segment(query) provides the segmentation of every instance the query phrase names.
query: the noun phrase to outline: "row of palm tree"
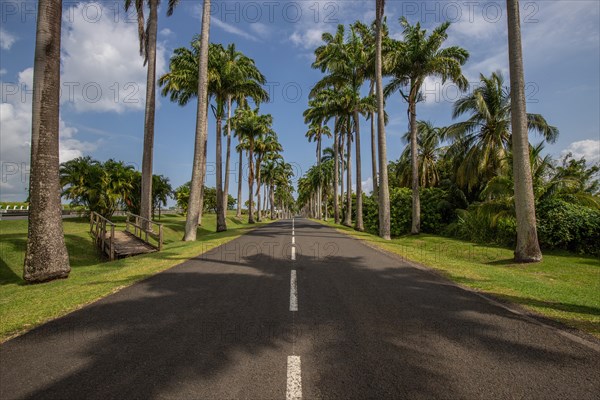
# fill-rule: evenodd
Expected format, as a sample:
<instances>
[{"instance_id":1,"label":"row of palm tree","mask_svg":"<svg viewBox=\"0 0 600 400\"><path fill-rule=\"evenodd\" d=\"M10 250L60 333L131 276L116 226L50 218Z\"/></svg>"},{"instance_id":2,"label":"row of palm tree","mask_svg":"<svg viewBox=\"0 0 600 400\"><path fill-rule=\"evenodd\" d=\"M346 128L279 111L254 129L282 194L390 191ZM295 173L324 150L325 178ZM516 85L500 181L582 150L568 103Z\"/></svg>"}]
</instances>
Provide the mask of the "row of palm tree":
<instances>
[{"instance_id":1,"label":"row of palm tree","mask_svg":"<svg viewBox=\"0 0 600 400\"><path fill-rule=\"evenodd\" d=\"M265 77L260 73L253 60L236 50L235 44L231 44L225 48L221 45L210 43L208 51L208 89L209 99L215 99L212 108L216 123L215 141L216 145L216 162L217 218L217 231L223 231L227 229L225 216L225 199L229 192L229 176L231 161L231 138L232 130L231 123L233 106L246 107L249 98L256 104L268 100L268 94L262 85L266 82ZM162 88L162 94L169 97L171 101L183 106L198 95L198 65L201 45L197 36L192 42L190 48L179 48L175 50L170 62L170 71L159 78L159 84ZM222 137L223 133L227 138L225 164L225 182L223 182L223 160ZM240 167L241 165L241 149L237 149L240 153ZM226 123L223 130L224 119Z\"/></svg>"},{"instance_id":2,"label":"row of palm tree","mask_svg":"<svg viewBox=\"0 0 600 400\"><path fill-rule=\"evenodd\" d=\"M443 131L417 119L417 104L423 100L422 85L430 77L453 83L462 91L466 91L469 85L461 70L469 57L468 51L458 46L445 47L450 23L446 21L429 33L418 23L411 25L404 16L399 21L404 33L401 41L389 37L384 18L385 0L376 0L376 19L370 27L358 21L351 25L347 34L344 25L339 25L335 34L325 33L322 37L324 44L315 50L314 67L326 74L311 90L309 106L304 115L309 128L309 138L318 137L316 152L320 153L321 139L325 124L334 119L333 205L335 223L340 222L338 192L339 185L338 162L344 159L342 141L347 140L346 156L351 166L351 140L356 143L356 216L354 226L359 231L364 229L363 219L361 177L360 114L371 120L371 151L374 187L379 203L379 235L389 240L389 188L385 133L385 98L397 92L408 104L409 131L405 137L409 143L401 159L404 165L410 157L410 168L403 168L403 178L412 188L412 234L419 234L421 218L419 188L440 181L435 172L435 154L430 151L445 139L453 139L453 152L465 151L458 168L459 183L483 186L482 175L490 179L497 171L507 152L511 152L518 226L515 261L530 262L542 260L536 233L535 211L529 152L528 131L533 130L543 134L546 140L553 141L559 132L538 115L527 115L525 109L523 71L518 0L507 0L511 89L506 92L500 74L481 78L483 86L455 104L454 118L472 111L472 118ZM322 187L311 185L311 170L299 184L302 203L312 215L321 219L323 211L320 199L324 191ZM352 215L352 183L351 168L346 169L345 213L344 224L350 226ZM368 97L361 97L363 83L371 81ZM375 143L374 111L377 111L377 153ZM498 103L484 103L485 95L491 95ZM322 175L319 155L317 161L318 176ZM501 124L490 123L489 119L503 119ZM383 75L390 78L387 86L383 86Z\"/></svg>"},{"instance_id":3,"label":"row of palm tree","mask_svg":"<svg viewBox=\"0 0 600 400\"><path fill-rule=\"evenodd\" d=\"M380 205L380 236L389 239L389 203L386 156L384 94L407 85L408 93L400 92L408 100L411 129L413 205L413 232L419 232L419 212L417 166L416 105L419 99L420 87L425 77L433 75L464 85L460 68L469 55L462 48L441 48L446 38L447 23L437 27L430 36L418 25L412 26L403 20L405 40L395 44L387 35L384 22L385 0L375 0L376 17L374 26L352 25L347 41L342 27L335 35L324 35L325 44L318 49L314 66L327 74L311 94L315 98L321 97L326 111L320 123L334 119L334 217L339 221L338 184L338 162L343 158L338 144L346 139L348 164L351 165L351 141L354 133L357 163L357 196L356 229L362 229L362 207L360 159L360 114L369 115L372 122L372 157L378 153L379 174L374 173ZM58 152L61 24L62 20L62 0L39 0L38 5L33 85L30 187L30 210L27 247L24 268L24 279L29 282L38 282L67 277L71 270L62 227ZM511 83L511 114L514 181L518 228L518 237L515 258L519 261L537 261L541 259L536 230L533 188L528 150L528 123L525 109L524 78L518 0L507 0L508 39ZM209 37L211 0L204 0L197 63L197 80L190 79L188 85L197 87L196 127L189 210L187 216L184 240L194 240L202 210L202 193L206 164L206 148L209 95ZM148 68L147 79L141 193L141 215L149 220L151 212L152 161L155 111L156 51L159 0L124 0L125 10L134 7L137 13L140 51ZM346 224L351 224L351 168L347 168ZM371 81L370 96L362 98L360 90L366 79ZM384 74L390 75L396 84L384 89L382 79ZM374 111L377 111L377 153L374 148ZM172 14L179 0L168 0L167 15ZM228 105L236 96L220 96ZM147 22L143 13L146 5L150 11Z\"/></svg>"}]
</instances>

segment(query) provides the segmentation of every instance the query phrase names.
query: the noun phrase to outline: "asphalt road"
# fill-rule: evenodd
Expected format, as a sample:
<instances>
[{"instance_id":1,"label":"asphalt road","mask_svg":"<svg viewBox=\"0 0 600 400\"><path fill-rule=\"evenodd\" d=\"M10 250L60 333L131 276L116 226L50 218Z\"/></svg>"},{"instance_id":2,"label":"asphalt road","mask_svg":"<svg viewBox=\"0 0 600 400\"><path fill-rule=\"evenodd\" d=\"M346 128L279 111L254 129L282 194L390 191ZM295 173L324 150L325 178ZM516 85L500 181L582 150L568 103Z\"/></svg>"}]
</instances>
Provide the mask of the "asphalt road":
<instances>
[{"instance_id":1,"label":"asphalt road","mask_svg":"<svg viewBox=\"0 0 600 400\"><path fill-rule=\"evenodd\" d=\"M598 399L600 395L600 353L547 327L513 313L430 272L418 269L319 224L296 218L293 237L291 219L267 225L206 254L132 286L0 346L0 398L110 399L149 398L191 399L561 399Z\"/></svg>"}]
</instances>

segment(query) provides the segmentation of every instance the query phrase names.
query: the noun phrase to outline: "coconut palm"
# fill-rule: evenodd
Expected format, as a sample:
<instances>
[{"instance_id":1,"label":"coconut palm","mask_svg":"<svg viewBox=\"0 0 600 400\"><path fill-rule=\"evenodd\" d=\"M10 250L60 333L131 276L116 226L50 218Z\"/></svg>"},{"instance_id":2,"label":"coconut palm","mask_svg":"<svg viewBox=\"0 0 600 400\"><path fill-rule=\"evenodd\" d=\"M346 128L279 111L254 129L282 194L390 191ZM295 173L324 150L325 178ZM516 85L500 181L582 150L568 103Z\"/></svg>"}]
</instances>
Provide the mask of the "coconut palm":
<instances>
[{"instance_id":1,"label":"coconut palm","mask_svg":"<svg viewBox=\"0 0 600 400\"><path fill-rule=\"evenodd\" d=\"M510 91L504 85L504 78L500 72L496 72L487 77L481 74L480 79L481 84L471 93L455 102L453 113L453 118L457 118L465 114L469 115L469 119L452 125L447 132L448 136L456 141L447 154L452 157L455 164L456 183L461 187L477 193L486 185L489 180L498 175L505 166L507 157L511 150L512 135L511 126L511 100ZM559 133L557 128L549 125L543 116L536 114L527 114L528 130L541 134L545 140L551 143L555 141Z\"/></svg>"},{"instance_id":2,"label":"coconut palm","mask_svg":"<svg viewBox=\"0 0 600 400\"><path fill-rule=\"evenodd\" d=\"M69 277L70 269L69 258L63 234L59 176L59 127L60 49L62 6L62 0L39 0L38 8L33 86L30 182L29 186L30 204L27 244L23 274L23 278L28 282L40 282Z\"/></svg>"},{"instance_id":3,"label":"coconut palm","mask_svg":"<svg viewBox=\"0 0 600 400\"><path fill-rule=\"evenodd\" d=\"M438 185L440 181L440 174L437 163L442 154L441 144L446 135L447 128L438 127L434 127L432 123L428 121L417 121L418 133L417 141L418 149L418 169L419 183L420 187L434 187ZM399 183L403 186L409 187L412 179L411 148L407 146L399 159L398 172ZM403 140L409 143L411 133L410 131L403 134Z\"/></svg>"},{"instance_id":4,"label":"coconut palm","mask_svg":"<svg viewBox=\"0 0 600 400\"><path fill-rule=\"evenodd\" d=\"M441 48L448 36L446 32L450 25L448 21L435 28L429 36L426 30L422 29L420 23L411 26L405 17L400 17L400 23L403 28L404 41L396 43L394 51L391 72L393 79L386 87L384 91L386 95L399 91L408 102L409 106L408 110L410 118L411 138L410 142L411 150L412 180L412 221L411 234L418 234L420 230L420 205L419 190L417 136L418 131L416 106L418 101L422 97L421 88L426 77L436 77L441 78L442 82L452 81L462 90L466 90L468 83L462 72L461 67L467 60L470 54L464 49L456 46ZM408 95L402 91L402 87L408 87Z\"/></svg>"},{"instance_id":5,"label":"coconut palm","mask_svg":"<svg viewBox=\"0 0 600 400\"><path fill-rule=\"evenodd\" d=\"M517 223L517 240L515 252L515 262L537 262L542 260L542 254L538 243L533 186L531 175L531 167L529 163L528 120L526 112L526 105L524 73L518 0L507 0L507 13L509 60L511 87L511 96L512 126L513 134L512 147L514 162L515 200Z\"/></svg>"},{"instance_id":6,"label":"coconut palm","mask_svg":"<svg viewBox=\"0 0 600 400\"><path fill-rule=\"evenodd\" d=\"M140 45L140 54L144 59L144 65L148 65L147 72L144 138L142 164L141 207L140 214L143 218L151 219L152 215L152 172L153 156L155 109L156 77L156 52L158 17L158 9L160 4L160 0L125 0L125 10L128 11L134 4L137 15L139 43ZM168 0L167 15L170 16L179 2L179 0ZM144 13L144 8L145 4L149 10L149 16L146 24Z\"/></svg>"}]
</instances>

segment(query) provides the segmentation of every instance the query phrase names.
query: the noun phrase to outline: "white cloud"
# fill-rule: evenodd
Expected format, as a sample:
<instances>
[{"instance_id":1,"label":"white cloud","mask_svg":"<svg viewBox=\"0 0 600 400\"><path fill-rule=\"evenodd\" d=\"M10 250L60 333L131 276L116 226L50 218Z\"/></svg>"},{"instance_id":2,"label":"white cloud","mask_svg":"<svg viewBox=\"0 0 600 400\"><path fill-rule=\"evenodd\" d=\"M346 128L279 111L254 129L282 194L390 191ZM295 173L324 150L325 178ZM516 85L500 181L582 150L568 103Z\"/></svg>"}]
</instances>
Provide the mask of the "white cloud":
<instances>
[{"instance_id":1,"label":"white cloud","mask_svg":"<svg viewBox=\"0 0 600 400\"><path fill-rule=\"evenodd\" d=\"M271 31L270 27L265 24L258 22L250 24L250 28L256 35L262 39L266 39L267 38L271 35Z\"/></svg>"},{"instance_id":2,"label":"white cloud","mask_svg":"<svg viewBox=\"0 0 600 400\"><path fill-rule=\"evenodd\" d=\"M7 70L3 68L1 68L0 71L0 76L7 74Z\"/></svg>"},{"instance_id":3,"label":"white cloud","mask_svg":"<svg viewBox=\"0 0 600 400\"><path fill-rule=\"evenodd\" d=\"M164 29L160 30L159 34L164 37L171 37L175 35L175 33L171 30L168 28L162 28Z\"/></svg>"},{"instance_id":4,"label":"white cloud","mask_svg":"<svg viewBox=\"0 0 600 400\"><path fill-rule=\"evenodd\" d=\"M228 23L222 21L215 17L211 17L211 24L231 34L239 36L247 39L253 41L258 41L257 37L235 26Z\"/></svg>"},{"instance_id":5,"label":"white cloud","mask_svg":"<svg viewBox=\"0 0 600 400\"><path fill-rule=\"evenodd\" d=\"M28 173L30 154L32 98L31 94L32 78L32 68L27 68L19 73L18 89L14 90L15 86L3 83L2 91L5 95L0 104L0 130L2 134L0 138L0 157L5 173L8 168L14 173L6 174L3 179L1 194L2 199L13 200L24 199L26 195L25 189L28 184ZM59 122L59 152L60 161L64 162L83 155L96 149L100 142L94 143L82 141L76 138L78 130L69 125L61 118Z\"/></svg>"},{"instance_id":6,"label":"white cloud","mask_svg":"<svg viewBox=\"0 0 600 400\"><path fill-rule=\"evenodd\" d=\"M367 194L373 191L373 181L372 177L370 177L366 180L361 182L362 184L361 186L364 193L368 193Z\"/></svg>"},{"instance_id":7,"label":"white cloud","mask_svg":"<svg viewBox=\"0 0 600 400\"><path fill-rule=\"evenodd\" d=\"M593 163L600 162L600 140L592 140L588 139L574 142L569 145L566 149L561 152L561 157L565 156L570 152L574 158L577 159L585 158L589 163Z\"/></svg>"},{"instance_id":8,"label":"white cloud","mask_svg":"<svg viewBox=\"0 0 600 400\"><path fill-rule=\"evenodd\" d=\"M139 53L137 25L123 20L115 22L114 18L109 18L110 10L106 10L106 16L93 23L83 18L65 18L63 26L62 83L62 95L61 102L68 105L78 112L103 112L110 111L120 113L130 110L143 110L145 104L146 76L147 70ZM166 62L166 49L158 42L157 49L157 77L165 72ZM84 15L83 11L79 10L85 4L78 4L69 15Z\"/></svg>"},{"instance_id":9,"label":"white cloud","mask_svg":"<svg viewBox=\"0 0 600 400\"><path fill-rule=\"evenodd\" d=\"M24 84L26 87L31 88L33 87L33 69L34 68L30 67L18 73L19 82L20 84Z\"/></svg>"},{"instance_id":10,"label":"white cloud","mask_svg":"<svg viewBox=\"0 0 600 400\"><path fill-rule=\"evenodd\" d=\"M295 31L289 36L289 40L295 45L299 47L303 47L305 49L313 49L319 46L322 42L322 35L326 30L322 28L310 28L303 31Z\"/></svg>"},{"instance_id":11,"label":"white cloud","mask_svg":"<svg viewBox=\"0 0 600 400\"><path fill-rule=\"evenodd\" d=\"M6 29L0 27L0 48L4 50L9 50L15 42L16 42L17 38L15 35L11 34L5 30Z\"/></svg>"}]
</instances>

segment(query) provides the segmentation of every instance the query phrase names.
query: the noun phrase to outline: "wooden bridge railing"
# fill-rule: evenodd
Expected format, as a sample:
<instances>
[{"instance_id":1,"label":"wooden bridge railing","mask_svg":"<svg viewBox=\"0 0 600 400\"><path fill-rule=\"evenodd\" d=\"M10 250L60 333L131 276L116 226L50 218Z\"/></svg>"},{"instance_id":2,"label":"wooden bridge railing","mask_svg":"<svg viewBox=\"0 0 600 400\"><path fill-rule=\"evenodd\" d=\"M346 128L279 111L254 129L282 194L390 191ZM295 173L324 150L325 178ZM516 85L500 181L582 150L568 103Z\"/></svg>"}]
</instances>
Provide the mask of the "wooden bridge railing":
<instances>
[{"instance_id":1,"label":"wooden bridge railing","mask_svg":"<svg viewBox=\"0 0 600 400\"><path fill-rule=\"evenodd\" d=\"M95 239L96 244L101 248L102 252L107 252L111 261L115 259L115 250L113 240L115 233L115 224L95 212L91 212L90 217L90 233Z\"/></svg>"},{"instance_id":2,"label":"wooden bridge railing","mask_svg":"<svg viewBox=\"0 0 600 400\"><path fill-rule=\"evenodd\" d=\"M134 214L128 213L126 221L126 231L132 234L145 242L161 251L163 244L163 225ZM153 239L155 243L153 243L148 239ZM153 229L156 225L157 231Z\"/></svg>"}]
</instances>

